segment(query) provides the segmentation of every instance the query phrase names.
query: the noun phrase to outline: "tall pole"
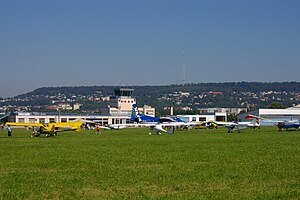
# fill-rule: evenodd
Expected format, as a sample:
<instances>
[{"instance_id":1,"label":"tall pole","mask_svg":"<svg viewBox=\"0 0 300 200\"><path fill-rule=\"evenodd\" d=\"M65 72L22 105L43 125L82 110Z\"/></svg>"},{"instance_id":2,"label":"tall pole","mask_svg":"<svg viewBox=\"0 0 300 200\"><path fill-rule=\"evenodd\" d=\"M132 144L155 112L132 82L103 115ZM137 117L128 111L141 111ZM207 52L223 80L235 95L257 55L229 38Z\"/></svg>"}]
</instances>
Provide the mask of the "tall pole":
<instances>
[{"instance_id":1,"label":"tall pole","mask_svg":"<svg viewBox=\"0 0 300 200\"><path fill-rule=\"evenodd\" d=\"M57 121L59 124L60 120L60 109L58 109L58 121Z\"/></svg>"},{"instance_id":2,"label":"tall pole","mask_svg":"<svg viewBox=\"0 0 300 200\"><path fill-rule=\"evenodd\" d=\"M186 81L186 71L185 66L186 68L185 64L186 66L185 52L183 52L181 56L182 56L182 84L184 85Z\"/></svg>"}]
</instances>

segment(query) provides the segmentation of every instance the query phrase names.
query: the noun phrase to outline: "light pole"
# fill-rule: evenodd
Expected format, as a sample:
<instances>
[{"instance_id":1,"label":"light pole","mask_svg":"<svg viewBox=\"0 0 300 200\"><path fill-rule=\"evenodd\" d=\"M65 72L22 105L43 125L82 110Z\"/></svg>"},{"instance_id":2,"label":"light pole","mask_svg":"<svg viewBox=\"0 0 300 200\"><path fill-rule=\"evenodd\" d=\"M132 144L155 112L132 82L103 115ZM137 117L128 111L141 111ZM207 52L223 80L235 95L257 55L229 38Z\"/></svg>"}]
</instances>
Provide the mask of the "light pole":
<instances>
[{"instance_id":1,"label":"light pole","mask_svg":"<svg viewBox=\"0 0 300 200\"><path fill-rule=\"evenodd\" d=\"M58 109L58 123L60 123L60 109Z\"/></svg>"}]
</instances>

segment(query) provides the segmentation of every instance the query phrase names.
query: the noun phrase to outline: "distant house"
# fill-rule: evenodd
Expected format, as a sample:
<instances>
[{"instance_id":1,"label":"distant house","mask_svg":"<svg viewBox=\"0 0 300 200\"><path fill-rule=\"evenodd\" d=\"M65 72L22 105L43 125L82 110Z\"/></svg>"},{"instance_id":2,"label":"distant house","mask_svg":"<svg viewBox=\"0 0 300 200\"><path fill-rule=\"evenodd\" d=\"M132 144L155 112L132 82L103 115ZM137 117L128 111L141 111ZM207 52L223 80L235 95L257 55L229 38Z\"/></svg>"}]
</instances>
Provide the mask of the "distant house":
<instances>
[{"instance_id":1,"label":"distant house","mask_svg":"<svg viewBox=\"0 0 300 200\"><path fill-rule=\"evenodd\" d=\"M79 110L82 105L83 104L75 103L73 106L73 110Z\"/></svg>"},{"instance_id":2,"label":"distant house","mask_svg":"<svg viewBox=\"0 0 300 200\"><path fill-rule=\"evenodd\" d=\"M46 109L55 110L73 110L73 108L70 104L66 103L59 103L59 104L47 106Z\"/></svg>"}]
</instances>

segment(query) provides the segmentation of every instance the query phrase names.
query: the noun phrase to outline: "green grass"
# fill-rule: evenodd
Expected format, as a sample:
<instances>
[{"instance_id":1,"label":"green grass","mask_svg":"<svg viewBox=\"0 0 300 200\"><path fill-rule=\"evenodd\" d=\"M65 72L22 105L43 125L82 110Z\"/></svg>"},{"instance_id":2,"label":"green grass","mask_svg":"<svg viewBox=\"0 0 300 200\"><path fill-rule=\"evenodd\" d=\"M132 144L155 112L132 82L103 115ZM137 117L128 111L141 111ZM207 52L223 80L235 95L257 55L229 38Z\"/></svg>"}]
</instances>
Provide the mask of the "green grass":
<instances>
[{"instance_id":1,"label":"green grass","mask_svg":"<svg viewBox=\"0 0 300 200\"><path fill-rule=\"evenodd\" d=\"M115 131L102 131L102 135L96 135L94 131L70 132L60 133L56 138L47 138L43 136L36 138L30 138L30 131L14 129L13 138L7 138L7 131L0 131L0 199L299 199L300 195L300 132L296 131L278 133L276 127L263 127L259 130L245 130L241 133L228 134L225 129L207 130L178 131L173 135L148 135L148 129L130 129Z\"/></svg>"}]
</instances>

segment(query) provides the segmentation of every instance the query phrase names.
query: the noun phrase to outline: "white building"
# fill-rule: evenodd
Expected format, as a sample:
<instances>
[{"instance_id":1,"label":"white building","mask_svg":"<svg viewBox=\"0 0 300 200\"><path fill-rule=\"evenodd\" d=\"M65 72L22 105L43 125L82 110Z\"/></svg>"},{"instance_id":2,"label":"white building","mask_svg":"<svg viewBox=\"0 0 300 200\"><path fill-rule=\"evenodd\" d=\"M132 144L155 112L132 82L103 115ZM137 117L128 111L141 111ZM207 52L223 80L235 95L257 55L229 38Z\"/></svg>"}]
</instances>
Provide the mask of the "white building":
<instances>
[{"instance_id":1,"label":"white building","mask_svg":"<svg viewBox=\"0 0 300 200\"><path fill-rule=\"evenodd\" d=\"M236 115L240 113L241 112L247 112L247 108L200 108L198 109L199 113L213 113L218 112L222 113L224 112L228 114L234 114Z\"/></svg>"},{"instance_id":2,"label":"white building","mask_svg":"<svg viewBox=\"0 0 300 200\"><path fill-rule=\"evenodd\" d=\"M68 122L76 120L93 120L102 125L107 125L121 123L130 123L130 117L128 116L112 116L104 115L82 114L78 114L70 113L72 114L64 113L13 113L15 114L9 116L8 118L8 122L29 123L47 123L45 124L52 122Z\"/></svg>"},{"instance_id":3,"label":"white building","mask_svg":"<svg viewBox=\"0 0 300 200\"><path fill-rule=\"evenodd\" d=\"M197 115L177 115L177 117L178 117L184 121L189 122L202 122L207 121L227 121L227 115L228 114L219 112L221 113L215 112L217 113L209 113Z\"/></svg>"}]
</instances>

